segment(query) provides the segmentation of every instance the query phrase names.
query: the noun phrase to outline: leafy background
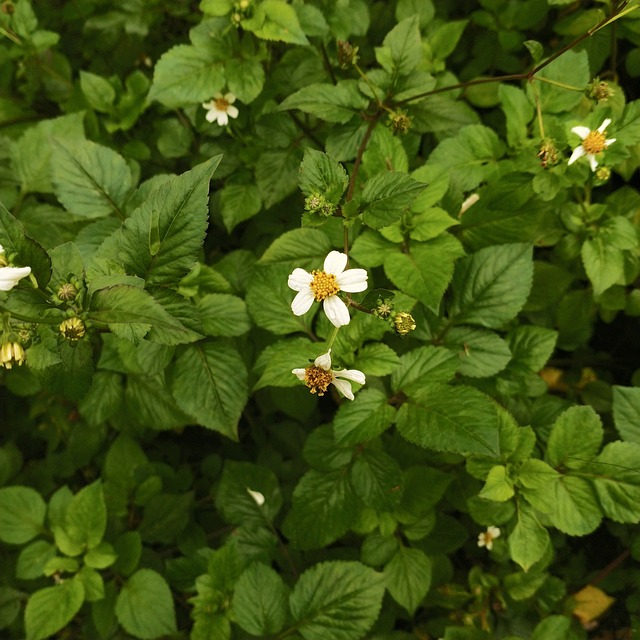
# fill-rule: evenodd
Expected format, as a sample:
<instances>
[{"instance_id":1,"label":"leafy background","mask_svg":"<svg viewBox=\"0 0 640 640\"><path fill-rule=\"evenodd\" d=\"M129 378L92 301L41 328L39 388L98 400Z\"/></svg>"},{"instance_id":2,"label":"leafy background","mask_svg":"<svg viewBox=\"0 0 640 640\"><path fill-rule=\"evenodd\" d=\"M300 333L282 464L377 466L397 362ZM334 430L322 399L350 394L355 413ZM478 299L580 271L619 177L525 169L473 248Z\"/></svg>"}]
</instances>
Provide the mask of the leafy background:
<instances>
[{"instance_id":1,"label":"leafy background","mask_svg":"<svg viewBox=\"0 0 640 640\"><path fill-rule=\"evenodd\" d=\"M6 638L134 638L372 640L520 638L538 640L629 637L638 632L640 442L638 241L640 141L640 12L635 1L446 0L203 0L199 4L146 0L5 1L0 6L0 243L13 263L32 267L33 279L0 296L4 341L22 340L27 363L0 370L0 629ZM294 268L317 269L331 249L348 251L351 263L368 270L370 292L354 296L353 320L336 334L322 314L292 315L287 277ZM364 371L368 381L350 403L335 393L315 396L290 373L327 350L339 365ZM583 159L568 167L577 125L596 129L609 117L611 144L594 174ZM225 128L208 122L201 104L219 92L233 92L240 115ZM404 337L373 313L380 297L415 319L416 329ZM81 319L87 334L71 342L58 329L70 317ZM491 549L477 547L478 535L494 525L502 530ZM308 203L322 195L332 215L324 216ZM71 283L78 295L64 301L59 287Z\"/></svg>"}]
</instances>

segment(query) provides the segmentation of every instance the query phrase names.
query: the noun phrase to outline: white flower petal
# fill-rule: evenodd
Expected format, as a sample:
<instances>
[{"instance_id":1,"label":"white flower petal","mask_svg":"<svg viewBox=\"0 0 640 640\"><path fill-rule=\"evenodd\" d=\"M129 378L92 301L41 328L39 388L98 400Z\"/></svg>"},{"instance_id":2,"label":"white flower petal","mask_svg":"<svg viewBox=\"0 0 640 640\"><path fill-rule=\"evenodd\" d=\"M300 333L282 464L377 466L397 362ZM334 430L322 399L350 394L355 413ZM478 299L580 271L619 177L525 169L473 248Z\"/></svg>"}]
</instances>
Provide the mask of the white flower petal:
<instances>
[{"instance_id":1,"label":"white flower petal","mask_svg":"<svg viewBox=\"0 0 640 640\"><path fill-rule=\"evenodd\" d=\"M488 526L487 531L493 539L499 538L501 534L501 530L498 527L494 526Z\"/></svg>"},{"instance_id":2,"label":"white flower petal","mask_svg":"<svg viewBox=\"0 0 640 640\"><path fill-rule=\"evenodd\" d=\"M313 280L313 275L304 270L305 269L297 268L289 275L288 282L288 286L292 289L296 291L301 291L308 288L310 284Z\"/></svg>"},{"instance_id":3,"label":"white flower petal","mask_svg":"<svg viewBox=\"0 0 640 640\"><path fill-rule=\"evenodd\" d=\"M604 132L609 125L613 121L609 118L608 118L603 121L603 122L597 130L597 131L601 133Z\"/></svg>"},{"instance_id":4,"label":"white flower petal","mask_svg":"<svg viewBox=\"0 0 640 640\"><path fill-rule=\"evenodd\" d=\"M311 307L314 301L314 296L310 289L306 289L298 292L291 304L291 308L295 316L299 316L304 315Z\"/></svg>"},{"instance_id":5,"label":"white flower petal","mask_svg":"<svg viewBox=\"0 0 640 640\"><path fill-rule=\"evenodd\" d=\"M366 378L364 373L358 370L340 370L334 372L335 377L350 380L359 384L364 385L366 382Z\"/></svg>"},{"instance_id":6,"label":"white flower petal","mask_svg":"<svg viewBox=\"0 0 640 640\"><path fill-rule=\"evenodd\" d=\"M22 278L27 277L31 272L31 267L2 267L0 270L0 291L8 291L14 288Z\"/></svg>"},{"instance_id":7,"label":"white flower petal","mask_svg":"<svg viewBox=\"0 0 640 640\"><path fill-rule=\"evenodd\" d=\"M210 109L205 116L205 118L208 122L212 123L217 121L218 115L218 111L215 109Z\"/></svg>"},{"instance_id":8,"label":"white flower petal","mask_svg":"<svg viewBox=\"0 0 640 640\"><path fill-rule=\"evenodd\" d=\"M324 272L336 275L341 274L345 269L348 259L346 254L336 251L332 251L326 256L323 268Z\"/></svg>"},{"instance_id":9,"label":"white flower petal","mask_svg":"<svg viewBox=\"0 0 640 640\"><path fill-rule=\"evenodd\" d=\"M203 103L202 102L202 107L208 110L211 110L216 109L216 105L214 100L211 100L211 101Z\"/></svg>"},{"instance_id":10,"label":"white flower petal","mask_svg":"<svg viewBox=\"0 0 640 640\"><path fill-rule=\"evenodd\" d=\"M606 139L604 143L605 148L607 147L616 141L616 138L612 138L614 139Z\"/></svg>"},{"instance_id":11,"label":"white flower petal","mask_svg":"<svg viewBox=\"0 0 640 640\"><path fill-rule=\"evenodd\" d=\"M2 245L0 245L0 254L3 253L4 253L4 249Z\"/></svg>"},{"instance_id":12,"label":"white flower petal","mask_svg":"<svg viewBox=\"0 0 640 640\"><path fill-rule=\"evenodd\" d=\"M263 494L257 491L251 490L250 488L246 487L246 489L248 493L255 502L259 508L260 507L265 503L265 498Z\"/></svg>"},{"instance_id":13,"label":"white flower petal","mask_svg":"<svg viewBox=\"0 0 640 640\"><path fill-rule=\"evenodd\" d=\"M486 536L484 532L478 535L478 539L477 546L481 548L486 546Z\"/></svg>"},{"instance_id":14,"label":"white flower petal","mask_svg":"<svg viewBox=\"0 0 640 640\"><path fill-rule=\"evenodd\" d=\"M349 269L336 276L336 281L341 290L351 293L363 292L367 287L367 283L368 275L366 269Z\"/></svg>"},{"instance_id":15,"label":"white flower petal","mask_svg":"<svg viewBox=\"0 0 640 640\"><path fill-rule=\"evenodd\" d=\"M568 162L568 166L572 164L578 159L586 154L586 153L584 149L581 145L577 147L576 147L573 152L571 157Z\"/></svg>"},{"instance_id":16,"label":"white flower petal","mask_svg":"<svg viewBox=\"0 0 640 640\"><path fill-rule=\"evenodd\" d=\"M219 126L226 126L228 123L228 116L226 112L220 111L217 116L217 121Z\"/></svg>"},{"instance_id":17,"label":"white flower petal","mask_svg":"<svg viewBox=\"0 0 640 640\"><path fill-rule=\"evenodd\" d=\"M338 379L334 377L332 383L344 396L350 400L354 400L354 396L349 382L345 380Z\"/></svg>"},{"instance_id":18,"label":"white flower petal","mask_svg":"<svg viewBox=\"0 0 640 640\"><path fill-rule=\"evenodd\" d=\"M582 126L576 126L571 129L572 132L576 134L583 140L588 136L591 131L588 127Z\"/></svg>"},{"instance_id":19,"label":"white flower petal","mask_svg":"<svg viewBox=\"0 0 640 640\"><path fill-rule=\"evenodd\" d=\"M239 113L238 109L234 106L230 105L227 109L227 113L229 117L233 118L237 118L239 114Z\"/></svg>"},{"instance_id":20,"label":"white flower petal","mask_svg":"<svg viewBox=\"0 0 640 640\"><path fill-rule=\"evenodd\" d=\"M348 309L344 302L336 296L330 296L324 300L323 305L324 312L329 320L334 326L338 327L346 325L350 323L350 317Z\"/></svg>"},{"instance_id":21,"label":"white flower petal","mask_svg":"<svg viewBox=\"0 0 640 640\"><path fill-rule=\"evenodd\" d=\"M301 368L297 368L293 370L292 369L292 374L296 375L300 381L305 380L306 370L307 369Z\"/></svg>"},{"instance_id":22,"label":"white flower petal","mask_svg":"<svg viewBox=\"0 0 640 640\"><path fill-rule=\"evenodd\" d=\"M235 102L236 98L235 94L228 92L223 97L223 98L228 104L232 104Z\"/></svg>"},{"instance_id":23,"label":"white flower petal","mask_svg":"<svg viewBox=\"0 0 640 640\"><path fill-rule=\"evenodd\" d=\"M319 367L326 371L330 371L332 362L330 354L332 349L329 349L328 352L317 357L314 362L315 366Z\"/></svg>"},{"instance_id":24,"label":"white flower petal","mask_svg":"<svg viewBox=\"0 0 640 640\"><path fill-rule=\"evenodd\" d=\"M586 156L590 162L590 166L592 171L595 172L599 163L595 155L591 154L586 154Z\"/></svg>"}]
</instances>

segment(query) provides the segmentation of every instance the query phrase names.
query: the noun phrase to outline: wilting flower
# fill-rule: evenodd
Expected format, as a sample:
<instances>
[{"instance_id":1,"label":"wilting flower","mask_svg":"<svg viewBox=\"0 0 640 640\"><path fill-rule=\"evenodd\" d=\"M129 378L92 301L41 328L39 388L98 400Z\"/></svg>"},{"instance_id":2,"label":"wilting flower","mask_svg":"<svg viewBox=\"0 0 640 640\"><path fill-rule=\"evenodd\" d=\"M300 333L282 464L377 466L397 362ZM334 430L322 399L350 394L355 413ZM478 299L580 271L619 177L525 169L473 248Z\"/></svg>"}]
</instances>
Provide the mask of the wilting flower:
<instances>
[{"instance_id":1,"label":"wilting flower","mask_svg":"<svg viewBox=\"0 0 640 640\"><path fill-rule=\"evenodd\" d=\"M288 286L298 292L291 305L293 313L298 316L307 313L314 301L323 302L323 309L329 320L334 326L339 327L350 323L350 317L347 306L337 295L341 291L355 293L364 291L367 286L367 272L363 269L351 269L345 270L348 258L346 254L336 251L331 251L325 259L322 271L314 270L310 273L300 268L295 268L288 278Z\"/></svg>"},{"instance_id":2,"label":"wilting flower","mask_svg":"<svg viewBox=\"0 0 640 640\"><path fill-rule=\"evenodd\" d=\"M229 121L229 117L233 118L237 118L239 113L238 109L233 104L237 98L234 94L229 92L225 94L216 93L211 101L202 104L203 108L207 109L206 120L211 123L216 122L220 126L226 126Z\"/></svg>"},{"instance_id":3,"label":"wilting flower","mask_svg":"<svg viewBox=\"0 0 640 640\"><path fill-rule=\"evenodd\" d=\"M592 172L597 170L598 162L596 155L600 153L610 145L617 140L616 138L606 139L606 129L612 121L608 118L595 130L591 130L587 127L583 126L572 127L571 131L579 136L582 140L582 144L575 148L568 162L569 166L583 155L589 160Z\"/></svg>"},{"instance_id":4,"label":"wilting flower","mask_svg":"<svg viewBox=\"0 0 640 640\"><path fill-rule=\"evenodd\" d=\"M3 255L4 250L1 244L0 246L0 291L9 291L23 278L27 276L31 273L31 267L17 267L7 266L7 262Z\"/></svg>"},{"instance_id":5,"label":"wilting flower","mask_svg":"<svg viewBox=\"0 0 640 640\"><path fill-rule=\"evenodd\" d=\"M366 382L365 374L358 370L331 370L331 348L327 353L323 354L316 358L313 365L305 368L299 368L291 371L310 388L311 393L316 393L320 396L324 395L331 383L349 400L353 400L354 397L349 380L362 385Z\"/></svg>"},{"instance_id":6,"label":"wilting flower","mask_svg":"<svg viewBox=\"0 0 640 640\"><path fill-rule=\"evenodd\" d=\"M487 550L491 550L493 547L493 541L501 535L501 532L499 528L495 526L489 526L485 532L479 534L477 543L478 547L486 547Z\"/></svg>"},{"instance_id":7,"label":"wilting flower","mask_svg":"<svg viewBox=\"0 0 640 640\"><path fill-rule=\"evenodd\" d=\"M265 502L265 498L263 494L257 491L252 490L246 486L246 490L250 496L254 501L257 505L259 507L261 507Z\"/></svg>"},{"instance_id":8,"label":"wilting flower","mask_svg":"<svg viewBox=\"0 0 640 640\"><path fill-rule=\"evenodd\" d=\"M13 364L22 365L25 359L25 352L22 346L16 342L4 342L0 348L0 366L10 369L12 368Z\"/></svg>"}]
</instances>

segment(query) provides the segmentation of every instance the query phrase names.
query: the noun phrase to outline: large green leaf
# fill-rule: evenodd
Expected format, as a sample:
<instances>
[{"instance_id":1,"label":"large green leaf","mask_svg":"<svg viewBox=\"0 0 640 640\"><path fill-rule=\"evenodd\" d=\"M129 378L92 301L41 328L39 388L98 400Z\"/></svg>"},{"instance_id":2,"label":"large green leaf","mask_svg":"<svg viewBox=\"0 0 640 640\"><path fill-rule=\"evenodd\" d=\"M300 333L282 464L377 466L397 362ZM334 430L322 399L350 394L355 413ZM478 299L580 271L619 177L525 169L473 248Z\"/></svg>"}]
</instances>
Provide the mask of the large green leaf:
<instances>
[{"instance_id":1,"label":"large green leaf","mask_svg":"<svg viewBox=\"0 0 640 640\"><path fill-rule=\"evenodd\" d=\"M534 510L528 504L521 502L518 506L518 520L508 539L508 544L511 558L526 571L534 564L543 557L549 543L549 535L547 531L539 522Z\"/></svg>"},{"instance_id":2,"label":"large green leaf","mask_svg":"<svg viewBox=\"0 0 640 640\"><path fill-rule=\"evenodd\" d=\"M171 389L176 402L181 409L191 416L200 424L208 428L213 429L233 439L237 439L237 425L248 396L246 367L238 352L230 345L220 342L203 342L186 346L177 358L171 371Z\"/></svg>"},{"instance_id":3,"label":"large green leaf","mask_svg":"<svg viewBox=\"0 0 640 640\"><path fill-rule=\"evenodd\" d=\"M499 328L514 317L524 305L531 289L533 274L532 247L527 244L509 244L487 247L458 261L452 281L452 299L450 313L457 323L480 325L489 328Z\"/></svg>"},{"instance_id":4,"label":"large green leaf","mask_svg":"<svg viewBox=\"0 0 640 640\"><path fill-rule=\"evenodd\" d=\"M63 581L58 585L41 589L30 595L25 611L25 627L27 640L43 640L52 636L65 627L79 611L85 599L85 593L82 581L77 577L72 579Z\"/></svg>"},{"instance_id":5,"label":"large green leaf","mask_svg":"<svg viewBox=\"0 0 640 640\"><path fill-rule=\"evenodd\" d=\"M601 421L597 413L589 406L572 406L560 415L554 424L547 443L546 460L554 467L581 468L595 457L600 448L604 434Z\"/></svg>"},{"instance_id":6,"label":"large green leaf","mask_svg":"<svg viewBox=\"0 0 640 640\"><path fill-rule=\"evenodd\" d=\"M30 487L18 486L0 488L0 540L13 544L24 544L45 531L43 527L46 511L46 505L39 493Z\"/></svg>"},{"instance_id":7,"label":"large green leaf","mask_svg":"<svg viewBox=\"0 0 640 640\"><path fill-rule=\"evenodd\" d=\"M334 561L319 564L306 571L293 588L290 598L290 604L292 615L301 636L306 640L359 640L372 627L378 616L384 591L384 587L382 575L357 562Z\"/></svg>"},{"instance_id":8,"label":"large green leaf","mask_svg":"<svg viewBox=\"0 0 640 640\"><path fill-rule=\"evenodd\" d=\"M232 607L235 621L246 631L254 636L263 637L278 633L284 626L288 612L288 589L280 576L275 570L260 563L253 563L242 573L235 586Z\"/></svg>"},{"instance_id":9,"label":"large green leaf","mask_svg":"<svg viewBox=\"0 0 640 640\"><path fill-rule=\"evenodd\" d=\"M640 444L640 388L632 387L613 386L613 417L616 428L622 439L628 441Z\"/></svg>"},{"instance_id":10,"label":"large green leaf","mask_svg":"<svg viewBox=\"0 0 640 640\"><path fill-rule=\"evenodd\" d=\"M473 453L494 456L499 455L498 420L496 408L489 398L474 388L462 386L453 387L440 384L431 384L415 391L407 402L401 406L396 420L399 433L408 440L425 448L458 453L465 455Z\"/></svg>"},{"instance_id":11,"label":"large green leaf","mask_svg":"<svg viewBox=\"0 0 640 640\"><path fill-rule=\"evenodd\" d=\"M158 573L150 569L140 569L125 582L117 598L115 610L118 621L126 631L137 638L144 640L151 640L169 634L175 633L177 629L173 598L169 587L165 579Z\"/></svg>"},{"instance_id":12,"label":"large green leaf","mask_svg":"<svg viewBox=\"0 0 640 640\"><path fill-rule=\"evenodd\" d=\"M396 73L400 76L410 75L420 63L423 53L423 47L419 29L419 17L415 15L401 21L386 35L382 47L376 48L376 58L383 68L390 73Z\"/></svg>"},{"instance_id":13,"label":"large green leaf","mask_svg":"<svg viewBox=\"0 0 640 640\"><path fill-rule=\"evenodd\" d=\"M124 158L110 148L102 146L88 140L75 140L69 143L56 142L52 155L53 179L56 196L69 212L84 218L96 218L114 214L123 220L125 203L133 187L133 180L130 169Z\"/></svg>"},{"instance_id":14,"label":"large green leaf","mask_svg":"<svg viewBox=\"0 0 640 640\"><path fill-rule=\"evenodd\" d=\"M148 284L165 285L174 285L192 269L195 264L206 233L208 214L209 182L222 156L217 156L186 172L163 183L155 189L140 207L126 220L120 234L118 259L122 260L128 273L144 279Z\"/></svg>"}]
</instances>

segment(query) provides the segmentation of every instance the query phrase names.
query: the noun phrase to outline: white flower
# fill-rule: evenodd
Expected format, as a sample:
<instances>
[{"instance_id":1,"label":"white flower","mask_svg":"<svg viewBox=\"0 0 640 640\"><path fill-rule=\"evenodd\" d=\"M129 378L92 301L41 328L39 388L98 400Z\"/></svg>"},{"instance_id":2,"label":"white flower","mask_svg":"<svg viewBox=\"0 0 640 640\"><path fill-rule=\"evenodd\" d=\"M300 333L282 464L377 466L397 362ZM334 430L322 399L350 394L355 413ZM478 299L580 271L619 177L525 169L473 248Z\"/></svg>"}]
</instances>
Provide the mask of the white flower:
<instances>
[{"instance_id":1,"label":"white flower","mask_svg":"<svg viewBox=\"0 0 640 640\"><path fill-rule=\"evenodd\" d=\"M612 119L606 118L597 130L591 130L587 127L583 126L572 127L571 131L579 136L582 140L582 144L575 148L568 162L569 166L584 155L589 160L592 172L597 170L598 162L596 155L600 153L610 145L617 140L616 138L606 139L606 130Z\"/></svg>"},{"instance_id":2,"label":"white flower","mask_svg":"<svg viewBox=\"0 0 640 640\"><path fill-rule=\"evenodd\" d=\"M489 526L485 532L479 534L477 543L478 547L486 547L487 550L491 550L493 547L493 541L501 535L501 532L499 528L494 526Z\"/></svg>"},{"instance_id":3,"label":"white flower","mask_svg":"<svg viewBox=\"0 0 640 640\"><path fill-rule=\"evenodd\" d=\"M246 489L248 493L255 502L259 508L260 507L265 503L265 498L263 494L257 491L251 490L250 488L246 487Z\"/></svg>"},{"instance_id":4,"label":"white flower","mask_svg":"<svg viewBox=\"0 0 640 640\"><path fill-rule=\"evenodd\" d=\"M459 212L458 217L462 215L481 198L478 193L473 193L466 198L462 204Z\"/></svg>"},{"instance_id":5,"label":"white flower","mask_svg":"<svg viewBox=\"0 0 640 640\"><path fill-rule=\"evenodd\" d=\"M5 265L0 267L0 291L8 291L15 287L21 279L28 276L31 272L31 267L16 267L6 266L6 260L3 258L4 250L1 244L0 247L0 265Z\"/></svg>"},{"instance_id":6,"label":"white flower","mask_svg":"<svg viewBox=\"0 0 640 640\"><path fill-rule=\"evenodd\" d=\"M350 323L350 317L347 306L337 295L341 291L352 293L363 292L367 287L367 272L363 269L351 269L345 270L348 258L346 254L336 251L331 251L325 259L322 271L315 270L310 273L300 268L295 268L288 278L288 286L298 292L291 305L293 313L298 316L306 313L315 301L323 301L323 309L329 320L334 326L339 327Z\"/></svg>"},{"instance_id":7,"label":"white flower","mask_svg":"<svg viewBox=\"0 0 640 640\"><path fill-rule=\"evenodd\" d=\"M207 109L206 120L211 123L216 122L220 126L226 126L229 121L229 117L233 118L237 118L239 113L238 109L233 104L237 98L234 94L229 92L225 94L216 93L211 101L202 104L203 108Z\"/></svg>"},{"instance_id":8,"label":"white flower","mask_svg":"<svg viewBox=\"0 0 640 640\"><path fill-rule=\"evenodd\" d=\"M295 375L309 387L312 393L316 393L320 396L324 395L331 383L345 396L351 401L354 397L349 380L362 385L366 383L365 374L358 370L349 370L345 369L336 371L331 369L331 349L326 353L321 355L315 359L313 366L295 369L291 372Z\"/></svg>"}]
</instances>

